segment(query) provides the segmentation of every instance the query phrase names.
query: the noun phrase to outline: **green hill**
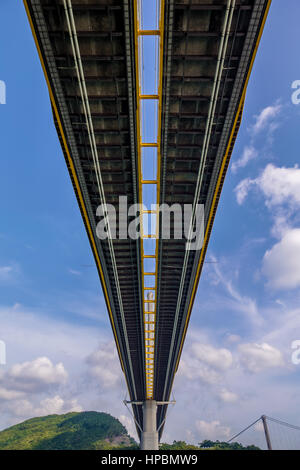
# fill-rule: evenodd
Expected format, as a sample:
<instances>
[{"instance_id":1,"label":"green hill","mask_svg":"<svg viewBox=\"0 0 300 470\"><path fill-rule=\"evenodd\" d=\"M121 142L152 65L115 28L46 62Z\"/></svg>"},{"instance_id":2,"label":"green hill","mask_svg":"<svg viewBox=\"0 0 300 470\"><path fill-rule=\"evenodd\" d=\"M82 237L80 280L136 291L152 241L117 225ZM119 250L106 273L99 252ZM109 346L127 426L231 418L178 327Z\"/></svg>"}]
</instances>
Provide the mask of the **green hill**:
<instances>
[{"instance_id":1,"label":"green hill","mask_svg":"<svg viewBox=\"0 0 300 470\"><path fill-rule=\"evenodd\" d=\"M80 413L74 412L61 415L51 415L43 417L33 418L6 429L0 432L0 450L68 450L133 449L137 449L138 447L135 441L129 436L125 427L121 424L119 420L106 413L89 411ZM243 447L241 444L235 442L230 444L223 442L205 440L197 446L188 444L183 441L175 441L171 444L162 443L160 449L163 450L216 450L220 449L237 450L243 449L250 450L260 450L254 446Z\"/></svg>"},{"instance_id":2,"label":"green hill","mask_svg":"<svg viewBox=\"0 0 300 470\"><path fill-rule=\"evenodd\" d=\"M89 411L80 413L74 412L61 415L52 415L30 419L6 429L0 432L0 450L20 450L24 449L37 450L84 450L111 449L116 448L121 449L136 448L136 444L134 440L130 438L125 427L115 418L110 415L105 413Z\"/></svg>"}]
</instances>

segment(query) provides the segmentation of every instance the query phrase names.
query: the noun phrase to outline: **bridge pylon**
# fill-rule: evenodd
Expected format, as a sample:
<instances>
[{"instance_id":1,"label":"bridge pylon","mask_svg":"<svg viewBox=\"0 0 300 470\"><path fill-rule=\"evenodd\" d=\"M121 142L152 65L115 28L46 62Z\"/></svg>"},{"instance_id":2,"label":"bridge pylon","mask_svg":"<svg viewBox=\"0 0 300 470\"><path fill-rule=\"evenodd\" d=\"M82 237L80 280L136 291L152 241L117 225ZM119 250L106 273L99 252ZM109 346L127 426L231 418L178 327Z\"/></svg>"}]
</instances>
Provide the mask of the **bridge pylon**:
<instances>
[{"instance_id":1,"label":"bridge pylon","mask_svg":"<svg viewBox=\"0 0 300 470\"><path fill-rule=\"evenodd\" d=\"M141 441L140 446L141 450L158 450L159 448L158 438L157 419L157 402L154 400L146 400L143 404L143 431L141 434Z\"/></svg>"},{"instance_id":2,"label":"bridge pylon","mask_svg":"<svg viewBox=\"0 0 300 470\"><path fill-rule=\"evenodd\" d=\"M143 430L133 416L133 418L137 426L140 430L140 450L159 450L159 432L161 428L165 421L165 418L158 429L157 426L157 406L163 405L176 404L175 400L171 401L163 401L149 400L141 401L130 401L124 400L124 403L127 407L127 404L136 405L142 405L143 409Z\"/></svg>"}]
</instances>

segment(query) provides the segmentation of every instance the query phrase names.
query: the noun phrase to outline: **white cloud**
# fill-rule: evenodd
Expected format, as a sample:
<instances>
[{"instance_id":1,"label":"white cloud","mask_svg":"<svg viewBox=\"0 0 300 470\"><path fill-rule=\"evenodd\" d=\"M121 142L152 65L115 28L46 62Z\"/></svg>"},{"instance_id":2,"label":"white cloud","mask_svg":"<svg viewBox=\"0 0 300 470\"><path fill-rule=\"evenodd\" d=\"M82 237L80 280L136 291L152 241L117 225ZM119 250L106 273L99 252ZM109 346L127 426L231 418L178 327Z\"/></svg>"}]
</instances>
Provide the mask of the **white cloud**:
<instances>
[{"instance_id":1,"label":"white cloud","mask_svg":"<svg viewBox=\"0 0 300 470\"><path fill-rule=\"evenodd\" d=\"M263 193L266 199L266 204L270 207L281 205L286 203L294 208L298 208L300 205L300 170L296 164L293 168L280 167L276 167L272 164L268 164L256 182L259 188Z\"/></svg>"},{"instance_id":2,"label":"white cloud","mask_svg":"<svg viewBox=\"0 0 300 470\"><path fill-rule=\"evenodd\" d=\"M256 181L249 178L246 178L239 183L234 190L236 194L237 201L239 205L242 205L248 194L251 187L256 184Z\"/></svg>"},{"instance_id":3,"label":"white cloud","mask_svg":"<svg viewBox=\"0 0 300 470\"><path fill-rule=\"evenodd\" d=\"M27 399L19 400L9 404L8 407L12 414L13 414L19 418L27 419L31 417L40 416L44 416L54 414L61 414L71 412L78 412L83 411L82 407L78 404L76 399L69 400L65 400L61 397L58 394L53 397L49 397L42 400L36 405Z\"/></svg>"},{"instance_id":4,"label":"white cloud","mask_svg":"<svg viewBox=\"0 0 300 470\"><path fill-rule=\"evenodd\" d=\"M251 129L254 134L257 134L268 127L269 126L270 131L274 130L276 125L273 121L279 114L282 108L282 107L279 103L275 104L275 105L264 108L255 118L256 118L255 123Z\"/></svg>"},{"instance_id":5,"label":"white cloud","mask_svg":"<svg viewBox=\"0 0 300 470\"><path fill-rule=\"evenodd\" d=\"M258 373L264 370L269 368L280 367L284 365L282 354L278 349L272 346L267 343L257 344L259 343L248 343L246 344L242 344L238 346L238 350L240 357L241 364L250 372L254 373Z\"/></svg>"},{"instance_id":6,"label":"white cloud","mask_svg":"<svg viewBox=\"0 0 300 470\"><path fill-rule=\"evenodd\" d=\"M273 219L273 225L271 229L271 235L277 239L281 239L291 228L291 224L290 220L292 215L292 212L288 210L283 208L279 208L279 210L274 210L272 215Z\"/></svg>"},{"instance_id":7,"label":"white cloud","mask_svg":"<svg viewBox=\"0 0 300 470\"><path fill-rule=\"evenodd\" d=\"M11 364L23 361L30 361L39 356L51 357L53 361L60 362L62 356L64 359L64 364L68 363L68 368L78 369L78 363L86 356L88 352L95 348L100 338L107 338L107 331L102 330L98 332L94 327L90 327L78 322L62 320L62 315L59 311L59 317L54 314L46 315L44 311L29 309L17 303L11 307L5 306L0 306L1 328L1 339L5 341L7 348L7 360Z\"/></svg>"},{"instance_id":8,"label":"white cloud","mask_svg":"<svg viewBox=\"0 0 300 470\"><path fill-rule=\"evenodd\" d=\"M25 393L20 391L12 390L10 390L4 387L0 387L0 400L12 400L17 399L23 396L24 396Z\"/></svg>"},{"instance_id":9,"label":"white cloud","mask_svg":"<svg viewBox=\"0 0 300 470\"><path fill-rule=\"evenodd\" d=\"M178 376L182 376L191 380L199 380L204 383L212 385L218 383L221 377L220 373L214 369L206 365L202 362L192 357L187 358L186 357L181 359L178 371Z\"/></svg>"},{"instance_id":10,"label":"white cloud","mask_svg":"<svg viewBox=\"0 0 300 470\"><path fill-rule=\"evenodd\" d=\"M272 288L283 289L292 289L300 286L300 228L296 228L290 230L285 233L281 241L277 243L269 250L265 254L263 260L262 272L268 279L269 284Z\"/></svg>"},{"instance_id":11,"label":"white cloud","mask_svg":"<svg viewBox=\"0 0 300 470\"><path fill-rule=\"evenodd\" d=\"M55 365L46 357L40 357L32 361L27 361L23 363L15 364L6 372L0 375L0 380L7 390L23 391L24 392L36 393L46 389L50 386L55 385L65 384L68 376L67 372L66 372L62 363Z\"/></svg>"},{"instance_id":12,"label":"white cloud","mask_svg":"<svg viewBox=\"0 0 300 470\"><path fill-rule=\"evenodd\" d=\"M273 236L281 240L265 253L263 260L262 271L269 281L269 285L274 288L285 289L295 288L300 286L300 228L292 228L293 222L293 216L298 214L300 206L300 169L297 165L291 168L279 167L269 164L263 171L260 176L255 179L243 179L235 189L238 204L243 203L251 187L256 187L264 196L266 205L272 214L273 220L273 224L271 232Z\"/></svg>"},{"instance_id":13,"label":"white cloud","mask_svg":"<svg viewBox=\"0 0 300 470\"><path fill-rule=\"evenodd\" d=\"M0 266L0 277L1 279L5 278L12 272L13 268L10 266Z\"/></svg>"},{"instance_id":14,"label":"white cloud","mask_svg":"<svg viewBox=\"0 0 300 470\"><path fill-rule=\"evenodd\" d=\"M9 410L14 416L18 417L19 420L32 417L37 416L34 411L34 407L29 400L25 399L21 400L17 400L12 403L7 405L7 410Z\"/></svg>"},{"instance_id":15,"label":"white cloud","mask_svg":"<svg viewBox=\"0 0 300 470\"><path fill-rule=\"evenodd\" d=\"M223 348L219 349L215 348L210 345L197 343L193 343L191 346L191 350L195 357L204 363L217 369L224 370L229 368L232 364L232 356L231 352L227 349Z\"/></svg>"},{"instance_id":16,"label":"white cloud","mask_svg":"<svg viewBox=\"0 0 300 470\"><path fill-rule=\"evenodd\" d=\"M80 271L69 268L68 270L70 274L77 276L80 276L81 274L81 272Z\"/></svg>"},{"instance_id":17,"label":"white cloud","mask_svg":"<svg viewBox=\"0 0 300 470\"><path fill-rule=\"evenodd\" d=\"M234 334L229 334L226 339L229 343L236 343L240 341L241 339L242 338L238 335Z\"/></svg>"},{"instance_id":18,"label":"white cloud","mask_svg":"<svg viewBox=\"0 0 300 470\"><path fill-rule=\"evenodd\" d=\"M285 308L286 307L285 303L280 300L281 299L276 299L275 302L276 304L280 305L280 306Z\"/></svg>"},{"instance_id":19,"label":"white cloud","mask_svg":"<svg viewBox=\"0 0 300 470\"><path fill-rule=\"evenodd\" d=\"M121 378L121 370L117 352L116 347L114 341L110 341L110 342L103 344L95 351L87 357L86 362L89 367L89 372L92 377L96 378L102 387L106 388L110 388L116 386L119 382Z\"/></svg>"},{"instance_id":20,"label":"white cloud","mask_svg":"<svg viewBox=\"0 0 300 470\"><path fill-rule=\"evenodd\" d=\"M6 266L0 266L0 282L3 282L11 280L18 271L19 270L17 266L15 265L8 265Z\"/></svg>"},{"instance_id":21,"label":"white cloud","mask_svg":"<svg viewBox=\"0 0 300 470\"><path fill-rule=\"evenodd\" d=\"M231 167L231 172L236 173L239 168L244 168L249 162L250 161L256 158L258 154L257 150L251 145L250 146L246 146L243 151L242 155L237 161L233 162L232 166Z\"/></svg>"},{"instance_id":22,"label":"white cloud","mask_svg":"<svg viewBox=\"0 0 300 470\"><path fill-rule=\"evenodd\" d=\"M201 383L213 385L218 384L222 379L223 373L232 366L232 354L228 349L222 348L215 348L211 345L198 342L194 342L185 350L179 366L178 376L186 378L192 381L200 380Z\"/></svg>"},{"instance_id":23,"label":"white cloud","mask_svg":"<svg viewBox=\"0 0 300 470\"><path fill-rule=\"evenodd\" d=\"M217 264L213 264L213 268L215 273L216 279L216 283L221 283L232 300L231 302L231 308L240 313L244 314L252 323L256 325L260 325L263 323L263 319L260 314L257 307L255 300L249 297L242 295L238 290L233 284L228 275L223 275L223 274ZM216 260L213 256L211 260Z\"/></svg>"},{"instance_id":24,"label":"white cloud","mask_svg":"<svg viewBox=\"0 0 300 470\"><path fill-rule=\"evenodd\" d=\"M254 116L255 122L248 130L251 136L250 143L244 147L242 155L237 160L232 163L231 170L235 174L240 168L244 168L250 161L258 157L258 152L254 145L255 139L263 130L265 135L267 139L266 141L270 144L272 141L272 136L274 132L279 126L279 120L277 119L281 111L282 107L278 102L274 104L276 105L265 107L258 115Z\"/></svg>"},{"instance_id":25,"label":"white cloud","mask_svg":"<svg viewBox=\"0 0 300 470\"><path fill-rule=\"evenodd\" d=\"M222 401L226 403L233 403L237 401L238 399L238 395L230 391L225 388L222 388L217 394Z\"/></svg>"},{"instance_id":26,"label":"white cloud","mask_svg":"<svg viewBox=\"0 0 300 470\"><path fill-rule=\"evenodd\" d=\"M40 416L51 414L55 414L71 412L78 412L83 411L83 408L78 404L76 399L66 400L59 396L58 394L53 397L49 397L41 401L40 406L35 413Z\"/></svg>"},{"instance_id":27,"label":"white cloud","mask_svg":"<svg viewBox=\"0 0 300 470\"><path fill-rule=\"evenodd\" d=\"M270 208L286 204L293 209L300 207L300 169L297 165L291 168L281 167L277 167L272 164L268 164L259 177L254 179L246 178L239 183L235 189L238 204L242 204L247 196L251 188L256 187L262 192L265 197L266 205Z\"/></svg>"},{"instance_id":28,"label":"white cloud","mask_svg":"<svg viewBox=\"0 0 300 470\"><path fill-rule=\"evenodd\" d=\"M83 409L107 412L118 417L123 411L124 406L122 400L126 392L126 384L117 358L115 364L116 369L112 373L119 376L120 380L115 383L115 376L112 381L116 386L103 388L99 394L99 379L91 374L91 369L84 359L92 352L96 350L99 342L106 344L112 337L108 316L105 314L106 323L102 322L99 328L88 326L82 321L74 321L74 316L69 315L70 321L63 317L65 310L58 309L48 315L42 310L29 309L22 305L16 304L12 307L0 306L1 328L1 339L5 341L7 348L7 365L0 368L0 430L28 418L42 414L49 414L50 408L54 411L59 409L59 399L51 403L43 401L57 395L65 401L61 413L78 408L78 402ZM40 377L41 369L39 367L37 376L26 367L19 369L16 377L12 377L10 373L15 364L33 363L36 359L42 357L51 358L52 368L47 368L46 378ZM93 296L86 299L85 308L96 308ZM68 374L69 379L65 381L63 369L57 366L62 363ZM111 371L111 363L107 363L106 368ZM25 370L30 377L24 378Z\"/></svg>"},{"instance_id":29,"label":"white cloud","mask_svg":"<svg viewBox=\"0 0 300 470\"><path fill-rule=\"evenodd\" d=\"M280 413L286 421L297 424L299 420L299 413L294 411L299 409L299 394L297 394L298 378L298 367L291 364L291 341L298 337L295 332L299 331L300 319L299 309L287 314L273 304L268 301L268 308L261 308L266 321L262 327L250 332L248 328L242 331L244 339L250 334L251 339L245 339L243 343L258 343L258 347L251 347L256 351L264 343L271 344L275 351L275 361L264 351L261 357L257 357L253 366L255 370L262 369L261 373L249 373L248 363L242 363L240 359L241 354L238 348L238 343L231 343L233 362L232 367L224 371L219 371L207 366L209 370L215 371L217 380L213 383L192 376L192 371L190 367L191 377L176 374L174 386L174 393L177 401L175 414L171 412L166 423L166 431L170 436L170 440L179 439L177 432L181 432L180 439L187 439L181 429L194 429L191 425L192 416L194 412L194 419L203 420L208 422L217 421L230 427L233 435L241 430L241 422L243 427L252 422L262 413L276 417ZM209 337L223 341L227 339L223 329L218 326L203 330L203 326L199 329L202 320L196 303L194 314L182 358L187 362L186 367L191 366L190 344L199 337L202 344L209 344ZM252 444L261 445L259 432L251 434L245 434L244 444ZM213 303L216 294L215 288L213 292L205 292ZM192 442L199 443L198 433L194 432L195 437ZM194 371L196 375L199 361L195 363ZM208 438L205 433L200 440ZM237 404L239 412L236 414ZM217 304L216 311L220 310ZM279 363L279 368L274 365ZM220 439L217 435L213 438Z\"/></svg>"},{"instance_id":30,"label":"white cloud","mask_svg":"<svg viewBox=\"0 0 300 470\"><path fill-rule=\"evenodd\" d=\"M217 420L209 422L202 420L197 420L196 423L196 428L199 433L201 439L221 440L225 438L229 438L231 432L229 427L221 425L220 421Z\"/></svg>"}]
</instances>

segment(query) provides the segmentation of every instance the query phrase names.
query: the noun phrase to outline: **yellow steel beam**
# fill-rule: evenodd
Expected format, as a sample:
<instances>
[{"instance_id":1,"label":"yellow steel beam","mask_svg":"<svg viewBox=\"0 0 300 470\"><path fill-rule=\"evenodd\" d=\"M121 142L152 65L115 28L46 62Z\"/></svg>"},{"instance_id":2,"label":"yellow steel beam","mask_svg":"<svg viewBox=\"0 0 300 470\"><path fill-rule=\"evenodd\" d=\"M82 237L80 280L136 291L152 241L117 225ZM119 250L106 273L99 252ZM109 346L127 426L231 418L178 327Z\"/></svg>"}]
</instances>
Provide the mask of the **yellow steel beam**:
<instances>
[{"instance_id":1,"label":"yellow steel beam","mask_svg":"<svg viewBox=\"0 0 300 470\"><path fill-rule=\"evenodd\" d=\"M140 145L140 147L158 147L158 143L147 143L141 142Z\"/></svg>"},{"instance_id":2,"label":"yellow steel beam","mask_svg":"<svg viewBox=\"0 0 300 470\"><path fill-rule=\"evenodd\" d=\"M142 100L150 99L157 100L159 99L159 96L154 94L155 95L139 95L139 98Z\"/></svg>"},{"instance_id":3,"label":"yellow steel beam","mask_svg":"<svg viewBox=\"0 0 300 470\"><path fill-rule=\"evenodd\" d=\"M137 33L138 36L159 36L161 35L161 31L159 30L138 30Z\"/></svg>"}]
</instances>

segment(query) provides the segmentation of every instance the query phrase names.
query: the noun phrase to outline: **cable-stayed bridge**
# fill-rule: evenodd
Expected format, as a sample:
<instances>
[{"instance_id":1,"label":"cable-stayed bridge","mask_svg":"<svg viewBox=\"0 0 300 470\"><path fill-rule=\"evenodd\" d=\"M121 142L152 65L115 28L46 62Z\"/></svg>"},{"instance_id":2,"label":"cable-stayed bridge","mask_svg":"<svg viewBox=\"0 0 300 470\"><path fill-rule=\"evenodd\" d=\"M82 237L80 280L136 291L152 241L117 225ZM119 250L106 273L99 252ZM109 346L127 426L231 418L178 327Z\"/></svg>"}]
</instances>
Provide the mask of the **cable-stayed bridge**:
<instances>
[{"instance_id":1,"label":"cable-stayed bridge","mask_svg":"<svg viewBox=\"0 0 300 470\"><path fill-rule=\"evenodd\" d=\"M177 370L215 216L224 180L242 117L247 86L271 1L260 0L23 0L48 86L55 124L97 267L120 360L127 384L137 429L144 449L157 448L162 433L174 378ZM160 206L174 209L169 218L169 237ZM133 205L139 205L137 224ZM186 209L188 214L187 222L181 217ZM139 236L132 230L139 225Z\"/></svg>"},{"instance_id":2,"label":"cable-stayed bridge","mask_svg":"<svg viewBox=\"0 0 300 470\"><path fill-rule=\"evenodd\" d=\"M249 425L226 442L229 443L240 442L245 446L250 445L254 445L263 450L300 450L300 426L293 425L281 420L264 415L262 416Z\"/></svg>"}]
</instances>

